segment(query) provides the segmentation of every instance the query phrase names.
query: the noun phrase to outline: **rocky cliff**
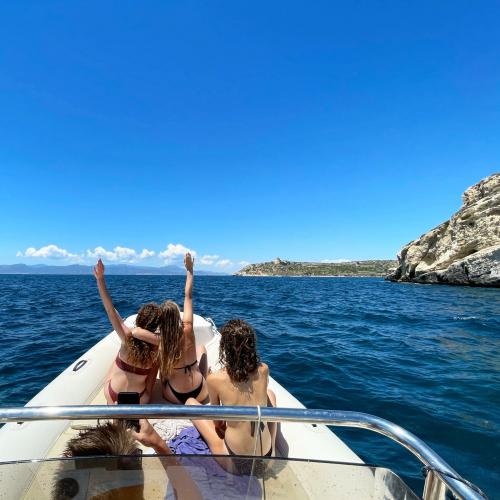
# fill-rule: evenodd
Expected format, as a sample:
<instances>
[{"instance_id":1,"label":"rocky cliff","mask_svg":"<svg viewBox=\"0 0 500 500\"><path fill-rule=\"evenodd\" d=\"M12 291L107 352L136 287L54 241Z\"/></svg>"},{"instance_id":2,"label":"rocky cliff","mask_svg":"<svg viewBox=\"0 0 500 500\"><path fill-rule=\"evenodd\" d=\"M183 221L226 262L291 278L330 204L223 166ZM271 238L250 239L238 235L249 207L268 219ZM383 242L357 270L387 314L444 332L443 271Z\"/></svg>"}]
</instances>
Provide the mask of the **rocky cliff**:
<instances>
[{"instance_id":1,"label":"rocky cliff","mask_svg":"<svg viewBox=\"0 0 500 500\"><path fill-rule=\"evenodd\" d=\"M463 205L450 219L403 247L398 255L398 267L387 279L395 281L500 287L500 173L496 173L484 179L477 184L467 189L462 196Z\"/></svg>"}]
</instances>

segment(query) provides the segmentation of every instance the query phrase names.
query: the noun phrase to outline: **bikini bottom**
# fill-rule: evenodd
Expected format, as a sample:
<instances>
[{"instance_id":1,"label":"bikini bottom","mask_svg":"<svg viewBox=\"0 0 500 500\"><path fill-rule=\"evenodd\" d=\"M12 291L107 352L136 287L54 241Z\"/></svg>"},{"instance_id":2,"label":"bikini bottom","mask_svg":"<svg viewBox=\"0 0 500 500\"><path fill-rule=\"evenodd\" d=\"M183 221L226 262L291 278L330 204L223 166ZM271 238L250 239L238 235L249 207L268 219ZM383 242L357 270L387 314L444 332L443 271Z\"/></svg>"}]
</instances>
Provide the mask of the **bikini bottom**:
<instances>
[{"instance_id":1,"label":"bikini bottom","mask_svg":"<svg viewBox=\"0 0 500 500\"><path fill-rule=\"evenodd\" d=\"M224 439L225 446L230 456L235 457L231 459L233 467L237 474L242 475L250 475L252 472L252 465L254 475L261 475L264 471L266 467L266 461L259 458L254 458L250 456L247 457L234 453L231 449L227 444L226 440ZM269 451L262 458L268 458L272 456L273 449L271 444ZM252 463L255 462L255 465Z\"/></svg>"}]
</instances>

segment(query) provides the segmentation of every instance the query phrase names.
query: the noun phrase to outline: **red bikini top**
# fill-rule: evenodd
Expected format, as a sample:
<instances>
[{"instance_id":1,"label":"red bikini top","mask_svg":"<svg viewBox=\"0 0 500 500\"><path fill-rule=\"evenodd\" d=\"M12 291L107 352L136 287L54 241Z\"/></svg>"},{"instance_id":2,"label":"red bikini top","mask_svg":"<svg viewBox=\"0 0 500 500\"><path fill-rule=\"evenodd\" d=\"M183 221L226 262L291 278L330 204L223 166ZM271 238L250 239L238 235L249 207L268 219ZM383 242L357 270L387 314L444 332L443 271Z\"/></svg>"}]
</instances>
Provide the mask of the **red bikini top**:
<instances>
[{"instance_id":1,"label":"red bikini top","mask_svg":"<svg viewBox=\"0 0 500 500\"><path fill-rule=\"evenodd\" d=\"M125 362L118 356L117 355L115 362L118 367L122 370L126 372L132 373L140 375L148 375L150 372L151 368L142 368L131 365Z\"/></svg>"}]
</instances>

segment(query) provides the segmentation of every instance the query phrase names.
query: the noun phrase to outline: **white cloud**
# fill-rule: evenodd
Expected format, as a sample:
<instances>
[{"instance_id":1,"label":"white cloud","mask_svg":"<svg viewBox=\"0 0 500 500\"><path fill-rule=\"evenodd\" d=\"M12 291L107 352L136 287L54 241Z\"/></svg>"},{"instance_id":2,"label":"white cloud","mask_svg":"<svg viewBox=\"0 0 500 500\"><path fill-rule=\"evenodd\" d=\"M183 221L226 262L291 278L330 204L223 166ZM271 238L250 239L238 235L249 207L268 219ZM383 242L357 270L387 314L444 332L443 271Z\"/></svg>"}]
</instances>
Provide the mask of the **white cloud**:
<instances>
[{"instance_id":1,"label":"white cloud","mask_svg":"<svg viewBox=\"0 0 500 500\"><path fill-rule=\"evenodd\" d=\"M16 254L17 257L40 258L45 259L71 259L78 258L81 256L69 252L65 249L61 248L54 244L50 244L41 248L37 249L33 247L27 248L24 253L19 250Z\"/></svg>"},{"instance_id":2,"label":"white cloud","mask_svg":"<svg viewBox=\"0 0 500 500\"><path fill-rule=\"evenodd\" d=\"M92 250L86 250L86 256L91 259L95 259L102 258L110 261L125 262L132 263L149 258L155 255L155 252L144 248L139 254L135 249L120 246L116 246L113 250L107 250L100 245Z\"/></svg>"},{"instance_id":3,"label":"white cloud","mask_svg":"<svg viewBox=\"0 0 500 500\"><path fill-rule=\"evenodd\" d=\"M218 261L217 261L215 265L218 267L227 267L233 265L233 263L231 260L227 259L222 259Z\"/></svg>"},{"instance_id":4,"label":"white cloud","mask_svg":"<svg viewBox=\"0 0 500 500\"><path fill-rule=\"evenodd\" d=\"M124 247L119 246L115 247L114 252L117 256L117 260L126 261L133 261L137 259L137 252L133 249L125 247Z\"/></svg>"},{"instance_id":5,"label":"white cloud","mask_svg":"<svg viewBox=\"0 0 500 500\"><path fill-rule=\"evenodd\" d=\"M342 263L351 262L351 260L347 259L325 259L320 262L322 263Z\"/></svg>"},{"instance_id":6,"label":"white cloud","mask_svg":"<svg viewBox=\"0 0 500 500\"><path fill-rule=\"evenodd\" d=\"M147 249L143 249L139 256L140 259L145 259L150 258L155 256L155 251L149 250Z\"/></svg>"},{"instance_id":7,"label":"white cloud","mask_svg":"<svg viewBox=\"0 0 500 500\"><path fill-rule=\"evenodd\" d=\"M179 258L188 252L193 256L196 256L196 251L190 249L179 243L175 244L169 243L164 251L158 253L158 256L163 259L168 263Z\"/></svg>"},{"instance_id":8,"label":"white cloud","mask_svg":"<svg viewBox=\"0 0 500 500\"><path fill-rule=\"evenodd\" d=\"M212 265L219 259L219 255L205 255L200 258L200 263L204 265Z\"/></svg>"},{"instance_id":9,"label":"white cloud","mask_svg":"<svg viewBox=\"0 0 500 500\"><path fill-rule=\"evenodd\" d=\"M106 250L106 249L101 246L99 246L94 248L94 250L87 250L86 253L87 257L93 259L103 258L109 260L113 261L117 260L117 256L115 252Z\"/></svg>"},{"instance_id":10,"label":"white cloud","mask_svg":"<svg viewBox=\"0 0 500 500\"><path fill-rule=\"evenodd\" d=\"M131 248L118 245L112 249L108 249L102 246L97 246L79 254L72 253L65 249L52 244L39 248L29 247L23 252L19 250L16 254L17 257L48 259L56 259L80 262L92 263L101 258L106 261L118 263L118 262L131 264L154 258L156 264L157 258L162 259L167 263L176 263L181 260L186 252L190 252L194 257L198 253L180 243L175 244L169 243L165 249L159 252L145 248L138 250ZM244 260L236 262L226 258L222 258L216 254L205 254L199 257L199 263L202 265L226 269L236 266L243 267L251 263Z\"/></svg>"}]
</instances>

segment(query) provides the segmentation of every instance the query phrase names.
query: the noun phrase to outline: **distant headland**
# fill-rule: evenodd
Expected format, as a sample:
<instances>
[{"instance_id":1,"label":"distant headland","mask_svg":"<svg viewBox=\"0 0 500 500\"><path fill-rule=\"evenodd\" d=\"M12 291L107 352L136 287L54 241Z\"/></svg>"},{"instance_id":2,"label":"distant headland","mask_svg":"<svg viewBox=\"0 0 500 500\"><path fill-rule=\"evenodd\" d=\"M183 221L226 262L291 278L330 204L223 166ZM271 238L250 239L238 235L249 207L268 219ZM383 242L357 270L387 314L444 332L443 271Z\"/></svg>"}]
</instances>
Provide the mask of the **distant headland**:
<instances>
[{"instance_id":1,"label":"distant headland","mask_svg":"<svg viewBox=\"0 0 500 500\"><path fill-rule=\"evenodd\" d=\"M235 274L239 276L301 276L320 277L324 276L375 277L383 277L396 268L397 264L396 260L376 260L354 261L335 263L309 262L296 262L284 260L277 258L274 261L252 264L246 266Z\"/></svg>"}]
</instances>

